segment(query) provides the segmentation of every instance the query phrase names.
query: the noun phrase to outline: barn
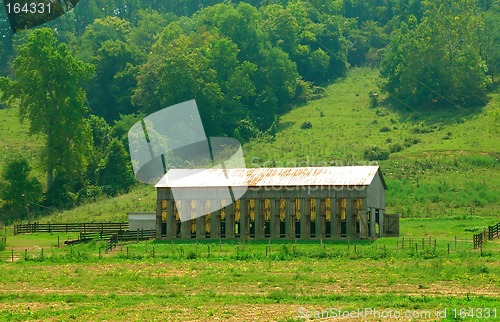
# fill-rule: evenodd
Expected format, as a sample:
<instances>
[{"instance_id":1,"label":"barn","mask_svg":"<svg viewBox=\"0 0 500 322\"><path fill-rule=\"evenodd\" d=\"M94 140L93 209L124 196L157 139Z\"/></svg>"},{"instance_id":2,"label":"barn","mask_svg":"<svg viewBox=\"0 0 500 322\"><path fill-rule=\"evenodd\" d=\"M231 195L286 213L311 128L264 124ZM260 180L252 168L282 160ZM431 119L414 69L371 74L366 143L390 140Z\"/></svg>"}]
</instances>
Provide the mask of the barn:
<instances>
[{"instance_id":1,"label":"barn","mask_svg":"<svg viewBox=\"0 0 500 322\"><path fill-rule=\"evenodd\" d=\"M385 215L385 191L387 187L379 166L346 166L340 167L255 168L241 169L170 169L157 184L156 239L223 238L261 239L298 238L366 239L399 234L399 217Z\"/></svg>"}]
</instances>

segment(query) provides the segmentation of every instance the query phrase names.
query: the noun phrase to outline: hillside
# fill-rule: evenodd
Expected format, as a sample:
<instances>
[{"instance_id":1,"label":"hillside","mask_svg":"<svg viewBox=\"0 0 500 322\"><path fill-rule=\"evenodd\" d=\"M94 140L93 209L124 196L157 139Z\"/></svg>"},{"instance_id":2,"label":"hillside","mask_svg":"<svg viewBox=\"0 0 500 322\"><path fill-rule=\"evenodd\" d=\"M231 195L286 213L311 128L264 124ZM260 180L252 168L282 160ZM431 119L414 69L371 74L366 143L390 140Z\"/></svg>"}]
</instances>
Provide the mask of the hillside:
<instances>
[{"instance_id":1,"label":"hillside","mask_svg":"<svg viewBox=\"0 0 500 322\"><path fill-rule=\"evenodd\" d=\"M374 147L391 152L388 159L378 161L386 178L389 188L387 195L388 211L400 213L406 216L426 216L459 215L470 213L472 207L473 214L491 214L500 211L498 192L500 181L500 130L498 126L500 119L499 92L494 93L488 105L481 109L462 107L449 108L443 111L419 111L400 112L383 103L375 108L371 108L370 91L376 92L379 80L377 71L368 69L353 69L347 78L328 87L325 97L295 109L281 118L275 138L263 137L250 142L244 148L248 166L297 166L366 164L365 150ZM301 125L309 121L313 127L301 130Z\"/></svg>"},{"instance_id":2,"label":"hillside","mask_svg":"<svg viewBox=\"0 0 500 322\"><path fill-rule=\"evenodd\" d=\"M401 151L390 153L388 160L375 161L381 166L389 187L387 194L388 211L412 217L460 216L470 214L471 208L474 215L494 215L500 211L498 191L500 184L499 144L500 140L498 92L494 94L489 104L481 110L452 110L428 113L406 112L400 113L387 106L371 108L369 93L377 89L378 71L367 69L353 69L347 78L328 87L325 97L301 106L282 116L274 139L267 137L258 138L244 145L247 167L268 166L312 166L360 164L366 163L363 155L366 148L376 146L389 151L400 145ZM95 203L83 205L72 210L57 213L42 219L53 222L126 220L126 211L154 211L155 197L154 187L140 185L134 188L132 192L115 198L100 197ZM7 125L0 128L2 162L15 154L22 154L34 158L37 148L41 142L40 138L28 136L26 124L20 126L15 109L2 109L0 113L0 119ZM311 122L312 129L300 129L303 122ZM40 181L44 175L39 173Z\"/></svg>"},{"instance_id":3,"label":"hillside","mask_svg":"<svg viewBox=\"0 0 500 322\"><path fill-rule=\"evenodd\" d=\"M36 156L40 146L43 143L41 138L36 136L29 136L29 123L26 122L22 124L19 121L18 110L15 108L5 108L0 110L0 168L1 170L6 162L17 156L23 156L36 163Z\"/></svg>"}]
</instances>

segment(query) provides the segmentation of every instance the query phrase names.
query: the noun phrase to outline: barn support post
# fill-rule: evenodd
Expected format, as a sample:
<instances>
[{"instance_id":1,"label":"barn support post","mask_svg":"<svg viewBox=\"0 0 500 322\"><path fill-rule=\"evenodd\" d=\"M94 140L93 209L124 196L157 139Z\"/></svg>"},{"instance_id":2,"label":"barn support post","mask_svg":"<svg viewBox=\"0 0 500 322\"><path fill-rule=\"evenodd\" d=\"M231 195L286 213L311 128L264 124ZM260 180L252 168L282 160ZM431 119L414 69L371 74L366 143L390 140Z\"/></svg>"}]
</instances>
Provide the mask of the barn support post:
<instances>
[{"instance_id":1,"label":"barn support post","mask_svg":"<svg viewBox=\"0 0 500 322\"><path fill-rule=\"evenodd\" d=\"M231 203L231 204L225 207L225 214L226 212L225 219L225 230L226 238L235 238L235 210L234 203Z\"/></svg>"},{"instance_id":2,"label":"barn support post","mask_svg":"<svg viewBox=\"0 0 500 322\"><path fill-rule=\"evenodd\" d=\"M346 198L346 237L351 239L355 238L355 231L353 231L353 221L355 221L355 217L354 212L352 208L352 204L353 200L350 198Z\"/></svg>"},{"instance_id":3,"label":"barn support post","mask_svg":"<svg viewBox=\"0 0 500 322\"><path fill-rule=\"evenodd\" d=\"M249 201L250 200L241 198L240 201L240 238L243 239L248 239L249 237L249 231L250 233L249 226L250 221L249 218Z\"/></svg>"},{"instance_id":4,"label":"barn support post","mask_svg":"<svg viewBox=\"0 0 500 322\"><path fill-rule=\"evenodd\" d=\"M166 229L167 239L175 239L176 237L177 229L177 225L175 213L174 208L174 201L169 199L167 199L167 210L166 208L167 214L167 218Z\"/></svg>"},{"instance_id":5,"label":"barn support post","mask_svg":"<svg viewBox=\"0 0 500 322\"><path fill-rule=\"evenodd\" d=\"M254 211L255 217L254 221L255 229L254 228L255 234L255 239L260 239L264 238L264 223L265 225L264 210L263 199L257 199L256 197L255 202L255 207Z\"/></svg>"},{"instance_id":6,"label":"barn support post","mask_svg":"<svg viewBox=\"0 0 500 322\"><path fill-rule=\"evenodd\" d=\"M158 195L156 206L156 220L155 224L156 230L156 234L155 238L158 240L160 240L162 236L161 237L162 229L162 199L159 195L160 195L160 189L158 192Z\"/></svg>"},{"instance_id":7,"label":"barn support post","mask_svg":"<svg viewBox=\"0 0 500 322\"><path fill-rule=\"evenodd\" d=\"M303 238L310 238L311 234L310 235L311 227L311 211L310 202L311 204L310 198L301 198L300 201L300 237Z\"/></svg>"},{"instance_id":8,"label":"barn support post","mask_svg":"<svg viewBox=\"0 0 500 322\"><path fill-rule=\"evenodd\" d=\"M212 212L210 217L211 223L210 238L216 239L220 239L221 237L221 216L220 209L216 211ZM211 203L220 203L220 201L218 200L210 200Z\"/></svg>"},{"instance_id":9,"label":"barn support post","mask_svg":"<svg viewBox=\"0 0 500 322\"><path fill-rule=\"evenodd\" d=\"M376 212L375 208L369 208L370 218L370 238L374 239L377 238L376 229Z\"/></svg>"},{"instance_id":10,"label":"barn support post","mask_svg":"<svg viewBox=\"0 0 500 322\"><path fill-rule=\"evenodd\" d=\"M332 196L330 204L331 214L331 238L336 239L340 239L341 237L341 218L340 209L338 205L337 198L333 197Z\"/></svg>"},{"instance_id":11,"label":"barn support post","mask_svg":"<svg viewBox=\"0 0 500 322\"><path fill-rule=\"evenodd\" d=\"M316 213L316 238L318 238L322 239L326 237L325 222L325 214L322 210L321 205L322 199L318 198L317 197L315 201Z\"/></svg>"},{"instance_id":12,"label":"barn support post","mask_svg":"<svg viewBox=\"0 0 500 322\"><path fill-rule=\"evenodd\" d=\"M189 218L190 216L190 206L188 207L189 200L178 200L177 203L177 208L181 218ZM190 239L191 237L191 224L192 224L191 220L181 221L181 238L184 239Z\"/></svg>"},{"instance_id":13,"label":"barn support post","mask_svg":"<svg viewBox=\"0 0 500 322\"><path fill-rule=\"evenodd\" d=\"M279 214L280 210L279 205L279 199L274 199L273 197L270 201L270 237L274 239L276 239L280 238L280 218Z\"/></svg>"},{"instance_id":14,"label":"barn support post","mask_svg":"<svg viewBox=\"0 0 500 322\"><path fill-rule=\"evenodd\" d=\"M361 213L359 214L360 218L359 222L360 238L361 238L365 239L371 237L369 236L368 217L369 215L366 208L366 198L361 198L361 207L359 211Z\"/></svg>"},{"instance_id":15,"label":"barn support post","mask_svg":"<svg viewBox=\"0 0 500 322\"><path fill-rule=\"evenodd\" d=\"M206 236L206 220L207 218L205 210L205 204L204 200L193 200L192 203L194 203L196 208L195 207L196 211L193 210L194 214L197 216L196 221L196 238L199 239L204 239Z\"/></svg>"},{"instance_id":16,"label":"barn support post","mask_svg":"<svg viewBox=\"0 0 500 322\"><path fill-rule=\"evenodd\" d=\"M288 198L285 198L285 237L289 239L295 238L295 215L294 210L295 212L294 202Z\"/></svg>"},{"instance_id":17,"label":"barn support post","mask_svg":"<svg viewBox=\"0 0 500 322\"><path fill-rule=\"evenodd\" d=\"M384 209L380 209L379 212L379 236L382 237L385 235L385 231L384 222L385 218Z\"/></svg>"}]
</instances>

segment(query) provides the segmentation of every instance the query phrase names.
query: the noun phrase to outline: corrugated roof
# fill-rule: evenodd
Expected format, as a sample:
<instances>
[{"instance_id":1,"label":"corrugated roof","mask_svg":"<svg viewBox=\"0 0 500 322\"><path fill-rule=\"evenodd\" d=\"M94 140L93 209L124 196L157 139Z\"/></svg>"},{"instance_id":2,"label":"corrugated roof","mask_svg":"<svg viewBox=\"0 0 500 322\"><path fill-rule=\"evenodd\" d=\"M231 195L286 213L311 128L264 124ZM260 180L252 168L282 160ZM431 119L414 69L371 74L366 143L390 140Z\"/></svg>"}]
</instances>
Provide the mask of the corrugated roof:
<instances>
[{"instance_id":1,"label":"corrugated roof","mask_svg":"<svg viewBox=\"0 0 500 322\"><path fill-rule=\"evenodd\" d=\"M240 186L256 187L275 186L364 186L369 185L379 170L379 166L348 166L344 167L308 167L286 168L251 168L229 169L170 169L160 181L154 186L158 188L165 187L175 188L188 187L224 187L231 186L235 187ZM386 185L382 176L380 173L381 179Z\"/></svg>"}]
</instances>

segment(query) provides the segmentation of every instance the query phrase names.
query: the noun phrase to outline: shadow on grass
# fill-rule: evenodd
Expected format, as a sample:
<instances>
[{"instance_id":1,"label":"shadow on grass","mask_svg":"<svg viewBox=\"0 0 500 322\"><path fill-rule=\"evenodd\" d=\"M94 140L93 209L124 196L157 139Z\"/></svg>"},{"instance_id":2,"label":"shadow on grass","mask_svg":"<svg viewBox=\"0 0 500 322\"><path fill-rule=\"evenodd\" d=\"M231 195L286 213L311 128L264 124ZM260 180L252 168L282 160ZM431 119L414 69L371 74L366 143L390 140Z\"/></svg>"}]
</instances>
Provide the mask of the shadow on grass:
<instances>
[{"instance_id":1,"label":"shadow on grass","mask_svg":"<svg viewBox=\"0 0 500 322\"><path fill-rule=\"evenodd\" d=\"M479 115L487 104L481 105L472 105L464 107L460 105L446 104L439 104L422 106L420 107L406 106L400 102L392 98L388 98L380 103L380 106L388 109L398 114L399 116L399 122L409 122L415 124L420 123L427 126L460 124L464 122L465 120Z\"/></svg>"}]
</instances>

